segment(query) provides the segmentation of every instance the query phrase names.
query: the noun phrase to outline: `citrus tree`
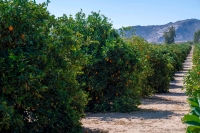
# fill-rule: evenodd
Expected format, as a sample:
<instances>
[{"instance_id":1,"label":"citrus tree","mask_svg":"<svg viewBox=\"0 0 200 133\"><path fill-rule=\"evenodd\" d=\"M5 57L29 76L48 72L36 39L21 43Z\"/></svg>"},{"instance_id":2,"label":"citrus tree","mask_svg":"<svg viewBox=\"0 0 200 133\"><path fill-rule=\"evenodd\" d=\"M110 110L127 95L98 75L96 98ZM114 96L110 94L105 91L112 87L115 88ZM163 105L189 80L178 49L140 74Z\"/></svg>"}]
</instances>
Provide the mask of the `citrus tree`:
<instances>
[{"instance_id":1,"label":"citrus tree","mask_svg":"<svg viewBox=\"0 0 200 133\"><path fill-rule=\"evenodd\" d=\"M84 74L78 77L79 81L83 84L84 89L89 93L90 100L87 106L86 110L95 112L100 111L118 111L125 112L135 110L137 105L139 104L140 94L140 88L138 84L139 77L138 73L133 72L137 70L135 66L138 62L137 55L135 49L129 45L123 42L116 31L112 29L112 25L107 18L99 13L93 12L86 18L82 12L78 12L75 17L76 21L80 22L81 26L78 26L79 28L73 30L77 30L84 35L84 40L90 39L90 46L83 46L82 49L85 54L89 56L90 59L83 69Z\"/></svg>"},{"instance_id":2,"label":"citrus tree","mask_svg":"<svg viewBox=\"0 0 200 133\"><path fill-rule=\"evenodd\" d=\"M86 103L86 95L80 88L79 84L76 79L77 75L81 72L82 66L86 62L86 58L80 49L80 48L85 42L81 35L67 27L67 22L66 15L57 19L48 12L46 3L39 4L29 1L1 0L0 3L0 67L0 132L13 132L17 133L26 132L75 132L73 133L81 132L81 124L79 120L83 115L83 109ZM71 26L76 26L73 22ZM74 21L72 18L68 21Z\"/></svg>"}]
</instances>

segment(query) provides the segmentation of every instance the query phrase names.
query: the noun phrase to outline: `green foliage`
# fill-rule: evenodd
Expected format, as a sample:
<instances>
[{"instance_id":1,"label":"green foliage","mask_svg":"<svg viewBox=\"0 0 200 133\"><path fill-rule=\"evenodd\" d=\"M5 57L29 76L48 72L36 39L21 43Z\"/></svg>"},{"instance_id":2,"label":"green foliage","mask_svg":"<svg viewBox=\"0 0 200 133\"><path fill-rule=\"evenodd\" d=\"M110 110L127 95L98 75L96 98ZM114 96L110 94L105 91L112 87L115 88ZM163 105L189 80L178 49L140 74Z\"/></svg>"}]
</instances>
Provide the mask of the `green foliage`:
<instances>
[{"instance_id":1,"label":"green foliage","mask_svg":"<svg viewBox=\"0 0 200 133\"><path fill-rule=\"evenodd\" d=\"M137 105L139 104L140 93L140 89L136 81L139 79L139 74L133 73L136 69L135 67L138 61L136 53L136 51L128 45L122 42L118 35L114 29L112 29L112 24L109 23L107 18L97 13L91 12L93 13L87 17L89 18L83 19L84 15L80 12L75 16L80 18L82 15L82 19L86 23L87 27L86 31L80 31L86 36L88 36L84 38L91 38L93 41L89 46L83 47L83 51L88 55L90 55L90 62L84 67L83 72L84 70L84 75L80 75L78 79L84 85L85 91L88 92L91 99L88 104L86 110L95 112L100 111L120 111L125 112L135 110ZM125 108L122 106L128 106Z\"/></svg>"},{"instance_id":2,"label":"green foliage","mask_svg":"<svg viewBox=\"0 0 200 133\"><path fill-rule=\"evenodd\" d=\"M194 91L195 91L197 87L200 83L200 62L199 60L200 56L199 52L200 54L200 44L196 44L194 47L193 60L193 64L196 66L192 68L193 69L189 71L187 76L186 76L184 80L185 84L184 88L186 89L186 95L191 96L192 96Z\"/></svg>"},{"instance_id":3,"label":"green foliage","mask_svg":"<svg viewBox=\"0 0 200 133\"><path fill-rule=\"evenodd\" d=\"M166 45L167 44L171 44L174 43L174 38L176 37L175 28L172 26L170 27L164 32L163 36L165 40Z\"/></svg>"},{"instance_id":4,"label":"green foliage","mask_svg":"<svg viewBox=\"0 0 200 133\"><path fill-rule=\"evenodd\" d=\"M197 30L194 34L194 43L199 43L200 39L200 30Z\"/></svg>"},{"instance_id":5,"label":"green foliage","mask_svg":"<svg viewBox=\"0 0 200 133\"><path fill-rule=\"evenodd\" d=\"M81 66L86 63L86 57L80 49L85 43L83 37L68 27L75 27L75 24L68 26L66 16L56 19L46 10L46 4L37 4L31 1L25 1L27 2L8 0L10 1L0 1L0 53L0 128L0 132L13 132L17 133L24 132L75 132L73 133L81 132L81 124L79 120L83 115L83 110L87 102L85 93L80 89L79 84L76 80L77 75L81 72L82 67Z\"/></svg>"},{"instance_id":6,"label":"green foliage","mask_svg":"<svg viewBox=\"0 0 200 133\"><path fill-rule=\"evenodd\" d=\"M129 27L123 27L118 29L118 32L121 37L126 40L128 36L131 37L137 35L135 33L136 29L131 26L127 26Z\"/></svg>"},{"instance_id":7,"label":"green foliage","mask_svg":"<svg viewBox=\"0 0 200 133\"><path fill-rule=\"evenodd\" d=\"M187 133L199 133L200 131L200 118L199 120L200 114L200 102L199 104L200 98L200 90L198 87L197 90L195 90L192 94L192 96L188 98L188 102L191 108L191 109L190 113L185 115L182 119L182 122L187 124L188 126L186 130Z\"/></svg>"},{"instance_id":8,"label":"green foliage","mask_svg":"<svg viewBox=\"0 0 200 133\"><path fill-rule=\"evenodd\" d=\"M156 48L152 49L150 64L151 62L152 66L152 67L154 71L153 76L152 74L149 78L148 76L148 81L151 87L152 86L156 91L157 92L168 92L170 77L170 70L167 65L168 65L168 61L167 59L168 57L162 53L162 49L158 48Z\"/></svg>"},{"instance_id":9,"label":"green foliage","mask_svg":"<svg viewBox=\"0 0 200 133\"><path fill-rule=\"evenodd\" d=\"M152 47L150 55L151 55L150 62L152 68L154 73L150 76L148 78L148 84L158 92L168 92L170 79L171 80L173 80L174 73L178 71L182 70L182 64L184 60L189 52L191 47L188 45L182 44L180 45L174 44L170 45L156 45Z\"/></svg>"},{"instance_id":10,"label":"green foliage","mask_svg":"<svg viewBox=\"0 0 200 133\"><path fill-rule=\"evenodd\" d=\"M143 97L150 96L154 94L155 93L155 89L148 83L148 77L152 76L154 74L152 66L152 64L150 64L151 55L152 45L147 42L147 41L140 37L134 36L133 37L126 40L125 41L135 50L137 54L137 58L139 61L138 65L137 66L137 70L139 70L139 74L140 76L139 81L141 82L138 82L141 89L140 95Z\"/></svg>"},{"instance_id":11,"label":"green foliage","mask_svg":"<svg viewBox=\"0 0 200 133\"><path fill-rule=\"evenodd\" d=\"M200 44L195 44L194 47L194 52L192 60L194 65L198 66L200 63L199 56L200 58Z\"/></svg>"},{"instance_id":12,"label":"green foliage","mask_svg":"<svg viewBox=\"0 0 200 133\"><path fill-rule=\"evenodd\" d=\"M79 81L83 82L85 89L88 93L90 98L91 98L85 110L95 112L117 111L124 112L129 112L137 109L137 106L140 102L140 96L145 97L153 94L156 92L168 92L170 78L171 80L174 74L174 73L182 68L182 64L190 49L190 45L167 45L158 46L150 44L143 39L139 37L134 36L133 38L122 40L118 36L114 36L110 34L105 38L105 41L97 41L99 42L96 47L93 47L93 53L86 53L92 56L90 63L85 66L84 71L84 75L79 76ZM95 20L101 25L98 26L100 30L103 23L100 18L99 21ZM95 38L91 36L90 38Z\"/></svg>"},{"instance_id":13,"label":"green foliage","mask_svg":"<svg viewBox=\"0 0 200 133\"><path fill-rule=\"evenodd\" d=\"M175 72L182 69L182 63L190 50L190 46L185 44L181 45L165 45L159 46L150 44L142 38L134 36L128 39L122 39L116 30L112 29L112 25L106 17L93 11L88 17L81 11L77 13L75 17L63 15L62 17L56 18L46 10L48 2L39 5L32 1L11 1L0 1L0 16L2 20L0 23L0 116L0 131L9 132L81 132L81 126L80 119L82 116L86 105L86 111L99 112L113 111L124 112L130 112L136 110L140 102L140 98L152 95L156 92L167 92L170 80ZM87 105L87 95L90 99Z\"/></svg>"},{"instance_id":14,"label":"green foliage","mask_svg":"<svg viewBox=\"0 0 200 133\"><path fill-rule=\"evenodd\" d=\"M188 100L187 100L189 104L191 109L190 108L190 113L185 115L182 120L182 121L188 125L186 132L189 133L199 133L200 131L200 118L199 120L200 114L200 85L200 63L199 61L200 57L199 52L200 54L200 44L195 44L194 48L193 59L193 64L195 64L195 66L193 66L191 71L189 71L188 75L185 77L184 82L185 86L184 87L186 90L186 95L190 96L189 97Z\"/></svg>"}]
</instances>

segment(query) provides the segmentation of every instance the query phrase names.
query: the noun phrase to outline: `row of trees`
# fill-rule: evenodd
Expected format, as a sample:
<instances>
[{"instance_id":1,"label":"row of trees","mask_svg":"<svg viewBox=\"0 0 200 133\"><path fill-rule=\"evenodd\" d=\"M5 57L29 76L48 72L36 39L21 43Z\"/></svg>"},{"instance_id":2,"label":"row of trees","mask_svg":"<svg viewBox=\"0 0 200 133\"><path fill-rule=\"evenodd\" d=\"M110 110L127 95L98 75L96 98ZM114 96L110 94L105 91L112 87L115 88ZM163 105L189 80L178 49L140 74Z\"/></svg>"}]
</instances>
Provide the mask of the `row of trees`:
<instances>
[{"instance_id":1,"label":"row of trees","mask_svg":"<svg viewBox=\"0 0 200 133\"><path fill-rule=\"evenodd\" d=\"M199 133L200 131L200 44L195 44L194 47L193 57L192 60L194 65L190 71L189 71L187 75L184 79L184 87L186 91L186 95L188 96L187 101L190 107L190 112L189 112L183 116L182 121L185 124L187 124L186 132L189 133Z\"/></svg>"},{"instance_id":2,"label":"row of trees","mask_svg":"<svg viewBox=\"0 0 200 133\"><path fill-rule=\"evenodd\" d=\"M107 18L99 13L93 12L87 17L82 11L78 12L75 17L63 15L62 17L56 18L48 12L46 4L37 4L32 1L12 0L1 0L0 3L0 66L0 132L10 133L11 132L19 133L24 132L37 132L41 133L52 132L60 132L58 133L71 132L78 133L82 131L80 120L83 117L86 106L86 111L114 111L129 112L137 109L141 97L152 95L156 92L167 92L170 80L175 72L182 69L182 63L190 49L190 45L154 45L150 44L143 39L136 36L128 40L123 40L113 28Z\"/></svg>"}]
</instances>

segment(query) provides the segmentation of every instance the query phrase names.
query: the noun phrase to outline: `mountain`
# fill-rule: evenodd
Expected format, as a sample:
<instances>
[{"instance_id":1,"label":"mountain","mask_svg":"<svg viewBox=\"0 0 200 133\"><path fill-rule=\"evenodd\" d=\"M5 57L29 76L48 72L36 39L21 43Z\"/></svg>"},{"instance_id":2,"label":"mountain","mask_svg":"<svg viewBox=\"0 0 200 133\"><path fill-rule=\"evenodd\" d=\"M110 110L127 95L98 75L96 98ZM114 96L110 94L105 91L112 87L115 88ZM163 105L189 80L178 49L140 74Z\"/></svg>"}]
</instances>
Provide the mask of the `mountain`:
<instances>
[{"instance_id":1,"label":"mountain","mask_svg":"<svg viewBox=\"0 0 200 133\"><path fill-rule=\"evenodd\" d=\"M135 28L135 34L142 37L149 42L156 43L163 43L164 41L163 35L164 31L166 31L168 27L173 26L174 26L176 31L176 35L175 42L179 42L192 41L194 36L194 32L200 29L200 20L196 19L185 19L187 20L183 20L172 23L171 21L170 23L163 25L159 25L141 26L132 26L131 30L125 32L126 36L126 37L130 37L134 31Z\"/></svg>"}]
</instances>

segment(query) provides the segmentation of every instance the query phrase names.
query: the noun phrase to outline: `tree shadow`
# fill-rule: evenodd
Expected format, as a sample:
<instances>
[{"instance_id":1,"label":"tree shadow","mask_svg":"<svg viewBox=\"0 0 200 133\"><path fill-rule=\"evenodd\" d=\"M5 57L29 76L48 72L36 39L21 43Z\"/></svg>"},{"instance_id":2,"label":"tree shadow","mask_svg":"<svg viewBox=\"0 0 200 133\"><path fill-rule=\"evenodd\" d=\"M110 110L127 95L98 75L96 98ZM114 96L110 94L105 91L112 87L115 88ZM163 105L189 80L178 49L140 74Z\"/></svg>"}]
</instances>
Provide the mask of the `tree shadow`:
<instances>
[{"instance_id":1,"label":"tree shadow","mask_svg":"<svg viewBox=\"0 0 200 133\"><path fill-rule=\"evenodd\" d=\"M156 97L169 96L185 96L185 93L172 92L169 92L165 93L159 93L155 95L155 97L158 96Z\"/></svg>"},{"instance_id":2,"label":"tree shadow","mask_svg":"<svg viewBox=\"0 0 200 133\"><path fill-rule=\"evenodd\" d=\"M170 92L165 94L167 96L185 96L185 93L178 93Z\"/></svg>"},{"instance_id":3,"label":"tree shadow","mask_svg":"<svg viewBox=\"0 0 200 133\"><path fill-rule=\"evenodd\" d=\"M184 85L171 84L170 83L169 89L176 89L180 88L180 90L183 86ZM181 83L182 81L178 82L175 83Z\"/></svg>"},{"instance_id":4,"label":"tree shadow","mask_svg":"<svg viewBox=\"0 0 200 133\"><path fill-rule=\"evenodd\" d=\"M191 68L191 65L186 65L182 68Z\"/></svg>"},{"instance_id":5,"label":"tree shadow","mask_svg":"<svg viewBox=\"0 0 200 133\"><path fill-rule=\"evenodd\" d=\"M111 121L115 120L124 119L124 118L129 120L134 119L139 119L137 118L142 119L169 119L167 118L173 115L173 116L176 115L174 116L179 116L181 115L173 112L174 111L163 110L147 109L139 109L139 110L134 112L128 113L115 113L117 112L113 113L86 113L87 120L88 119L97 119L101 121Z\"/></svg>"},{"instance_id":6,"label":"tree shadow","mask_svg":"<svg viewBox=\"0 0 200 133\"><path fill-rule=\"evenodd\" d=\"M175 77L173 78L180 77L181 77L181 78L185 76L182 74L177 74L173 76ZM173 79L173 81L174 81L174 80Z\"/></svg>"},{"instance_id":7,"label":"tree shadow","mask_svg":"<svg viewBox=\"0 0 200 133\"><path fill-rule=\"evenodd\" d=\"M165 105L170 104L177 104L175 105L180 104L185 104L185 102L177 101L170 99L166 99L165 97L169 96L185 96L185 94L181 93L166 93L164 94L159 94L159 96L156 96L156 95L152 97L146 98L145 97L142 101L142 105L157 104L167 104ZM166 96L164 97L160 97L162 96Z\"/></svg>"},{"instance_id":8,"label":"tree shadow","mask_svg":"<svg viewBox=\"0 0 200 133\"><path fill-rule=\"evenodd\" d=\"M177 76L183 76L184 77L188 72L188 70L184 70L186 69L188 68L185 68L185 69L180 71L175 73L174 78Z\"/></svg>"},{"instance_id":9,"label":"tree shadow","mask_svg":"<svg viewBox=\"0 0 200 133\"><path fill-rule=\"evenodd\" d=\"M185 67L182 69L188 71L192 69L191 67L189 68L190 67Z\"/></svg>"},{"instance_id":10,"label":"tree shadow","mask_svg":"<svg viewBox=\"0 0 200 133\"><path fill-rule=\"evenodd\" d=\"M83 127L82 132L83 133L108 133L110 132L102 129L100 129L96 128L92 129L82 126Z\"/></svg>"}]
</instances>

